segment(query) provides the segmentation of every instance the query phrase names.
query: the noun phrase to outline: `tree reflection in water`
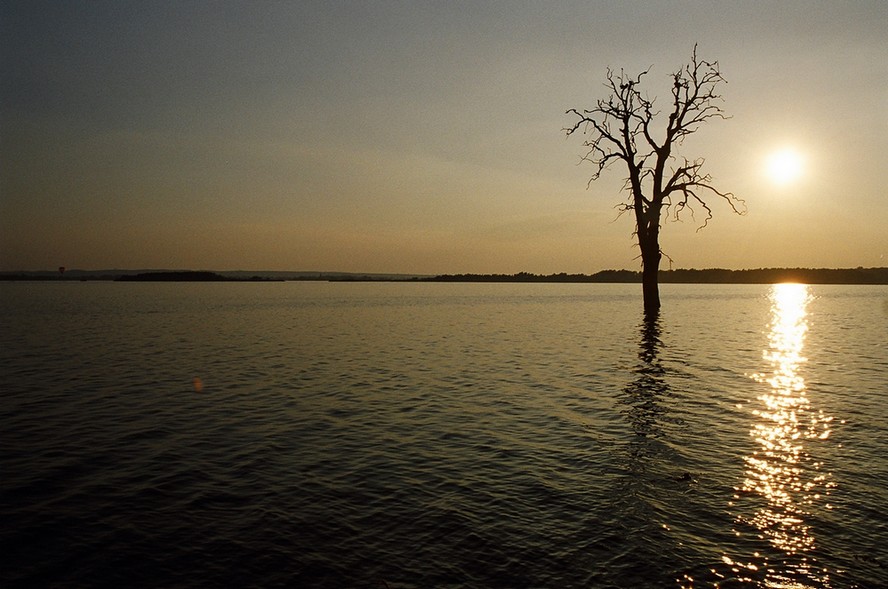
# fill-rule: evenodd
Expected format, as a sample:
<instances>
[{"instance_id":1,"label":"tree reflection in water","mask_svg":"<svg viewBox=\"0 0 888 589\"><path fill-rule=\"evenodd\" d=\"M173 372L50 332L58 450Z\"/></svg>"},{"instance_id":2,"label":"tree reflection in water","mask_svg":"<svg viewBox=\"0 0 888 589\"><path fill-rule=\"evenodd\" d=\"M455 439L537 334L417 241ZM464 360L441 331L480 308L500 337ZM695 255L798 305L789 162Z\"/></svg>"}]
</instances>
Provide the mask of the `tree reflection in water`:
<instances>
[{"instance_id":1,"label":"tree reflection in water","mask_svg":"<svg viewBox=\"0 0 888 589\"><path fill-rule=\"evenodd\" d=\"M752 411L753 420L749 434L756 441L756 449L744 458L746 467L744 480L736 492L732 506L736 513L738 541L745 546L760 546L742 559L723 556L727 578L764 587L830 587L829 572L817 565L813 552L816 548L816 537L809 521L816 510L831 509L826 499L832 485L829 475L820 470L821 465L811 454L813 443L829 438L831 418L812 406L800 368L806 360L802 353L808 327L807 308L810 298L806 284L775 284L771 292L771 318L768 347L763 354L769 372L753 375L757 381L769 386L758 398L757 408Z\"/></svg>"},{"instance_id":2,"label":"tree reflection in water","mask_svg":"<svg viewBox=\"0 0 888 589\"><path fill-rule=\"evenodd\" d=\"M640 325L637 361L632 368L632 377L622 389L619 399L630 435L625 446L625 462L614 493L613 528L616 533L610 540L615 569L622 571L620 586L649 586L651 579L674 569L679 548L670 530L670 524L680 512L683 494L693 482L687 472L686 460L681 454L678 439L683 423L675 410L667 377L669 371L660 360L660 351L663 346L661 320L656 316L647 316Z\"/></svg>"},{"instance_id":3,"label":"tree reflection in water","mask_svg":"<svg viewBox=\"0 0 888 589\"><path fill-rule=\"evenodd\" d=\"M668 410L662 400L670 391L664 378L665 370L659 359L659 351L662 346L660 320L658 316L646 316L640 327L640 342L638 350L638 363L634 371L636 376L624 389L624 400L627 406L626 410L629 423L636 436L634 455L646 455L652 451L650 438L662 435L662 420Z\"/></svg>"}]
</instances>

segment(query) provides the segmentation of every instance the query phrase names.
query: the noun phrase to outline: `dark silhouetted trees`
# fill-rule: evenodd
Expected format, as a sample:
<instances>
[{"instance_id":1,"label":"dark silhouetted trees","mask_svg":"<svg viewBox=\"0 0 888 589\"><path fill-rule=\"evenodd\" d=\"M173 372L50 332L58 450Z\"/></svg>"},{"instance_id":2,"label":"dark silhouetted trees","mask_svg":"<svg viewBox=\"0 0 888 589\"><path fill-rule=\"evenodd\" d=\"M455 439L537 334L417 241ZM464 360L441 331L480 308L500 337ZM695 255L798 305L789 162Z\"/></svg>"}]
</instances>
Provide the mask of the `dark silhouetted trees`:
<instances>
[{"instance_id":1,"label":"dark silhouetted trees","mask_svg":"<svg viewBox=\"0 0 888 589\"><path fill-rule=\"evenodd\" d=\"M568 136L581 132L586 138L583 144L588 149L582 159L591 163L595 169L589 184L614 162L620 162L627 172L625 188L629 195L618 207L621 212L633 211L635 219L635 231L642 261L642 278L645 313L653 316L660 310L658 271L662 255L659 239L662 214L678 218L686 211L693 214L696 208L702 209L706 215L700 228L705 226L713 214L706 199L714 197L724 199L735 213L744 214L743 202L731 193L718 190L711 183L711 177L702 171L704 158L690 160L677 155L676 151L686 137L699 129L700 125L709 120L727 118L720 106L722 99L717 89L724 81L717 62L709 62L698 58L696 44L690 62L671 74L671 103L662 111L655 106L655 99L642 92L640 86L646 70L634 76L608 68L605 85L610 95L598 100L592 109L571 109L566 112L576 117L575 124L565 129Z\"/></svg>"}]
</instances>

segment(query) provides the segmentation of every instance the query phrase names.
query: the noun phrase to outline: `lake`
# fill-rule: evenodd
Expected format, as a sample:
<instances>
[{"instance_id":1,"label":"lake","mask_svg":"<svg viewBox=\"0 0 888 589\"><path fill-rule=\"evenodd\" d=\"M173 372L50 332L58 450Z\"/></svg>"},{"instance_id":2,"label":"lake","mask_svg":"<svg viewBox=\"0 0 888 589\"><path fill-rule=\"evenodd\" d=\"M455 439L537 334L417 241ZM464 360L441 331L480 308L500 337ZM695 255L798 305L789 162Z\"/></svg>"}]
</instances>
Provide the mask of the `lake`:
<instances>
[{"instance_id":1,"label":"lake","mask_svg":"<svg viewBox=\"0 0 888 589\"><path fill-rule=\"evenodd\" d=\"M888 586L888 286L758 285L662 285L663 311L657 323L642 322L640 285L598 284L282 283L25 283L0 283L0 587L158 587L477 588L670 587L868 588Z\"/></svg>"}]
</instances>

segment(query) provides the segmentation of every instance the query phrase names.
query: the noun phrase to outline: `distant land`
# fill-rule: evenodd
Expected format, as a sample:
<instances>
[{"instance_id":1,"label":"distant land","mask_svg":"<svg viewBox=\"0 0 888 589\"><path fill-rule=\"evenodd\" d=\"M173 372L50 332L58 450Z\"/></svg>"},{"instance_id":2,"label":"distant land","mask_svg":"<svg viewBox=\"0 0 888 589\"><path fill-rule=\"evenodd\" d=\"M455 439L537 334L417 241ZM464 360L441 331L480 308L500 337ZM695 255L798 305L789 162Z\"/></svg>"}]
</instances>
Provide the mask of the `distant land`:
<instances>
[{"instance_id":1,"label":"distant land","mask_svg":"<svg viewBox=\"0 0 888 589\"><path fill-rule=\"evenodd\" d=\"M590 275L561 273L545 275L522 272L514 274L457 274L431 275L332 272L284 271L129 270L59 270L53 271L0 272L0 281L178 281L243 281L247 282L282 281L318 281L341 282L376 281L455 282L599 283L641 283L641 271L619 270L603 270ZM811 284L888 284L888 268L867 268L860 267L848 269L769 268L737 270L721 269L685 269L663 270L659 273L661 283L742 284L769 284L783 282L797 282Z\"/></svg>"},{"instance_id":2,"label":"distant land","mask_svg":"<svg viewBox=\"0 0 888 589\"><path fill-rule=\"evenodd\" d=\"M256 275L248 277L242 277L224 276L218 273L206 271L163 271L159 272L148 272L118 276L115 280L119 281L184 282L213 282L236 281L281 281L281 279L275 278L263 277Z\"/></svg>"},{"instance_id":3,"label":"distant land","mask_svg":"<svg viewBox=\"0 0 888 589\"><path fill-rule=\"evenodd\" d=\"M61 269L53 271L0 271L0 281L34 280L69 281L178 281L210 282L225 281L333 281L341 280L386 281L411 280L428 277L428 275L333 272L303 271L256 271L246 270L224 271L156 269L106 269L102 270Z\"/></svg>"},{"instance_id":4,"label":"distant land","mask_svg":"<svg viewBox=\"0 0 888 589\"><path fill-rule=\"evenodd\" d=\"M659 271L659 283L740 284L770 284L784 282L795 282L811 284L888 284L888 268L859 268L849 269L770 268L737 270L721 269L685 269L663 270ZM494 274L474 274L444 275L421 279L429 281L468 282L550 282L573 283L641 283L641 271L619 270L604 270L591 275L575 274L564 274L537 275L524 272L512 275Z\"/></svg>"}]
</instances>

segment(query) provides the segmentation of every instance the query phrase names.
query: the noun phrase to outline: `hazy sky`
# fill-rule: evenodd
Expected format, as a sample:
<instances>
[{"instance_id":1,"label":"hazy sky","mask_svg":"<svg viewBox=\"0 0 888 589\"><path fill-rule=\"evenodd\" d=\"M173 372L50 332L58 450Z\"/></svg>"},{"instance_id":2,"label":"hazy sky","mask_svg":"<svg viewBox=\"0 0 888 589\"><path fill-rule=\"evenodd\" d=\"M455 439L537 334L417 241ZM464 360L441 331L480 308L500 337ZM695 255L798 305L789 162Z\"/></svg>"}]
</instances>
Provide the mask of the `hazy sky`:
<instances>
[{"instance_id":1,"label":"hazy sky","mask_svg":"<svg viewBox=\"0 0 888 589\"><path fill-rule=\"evenodd\" d=\"M668 74L688 60L696 41L700 57L719 61L725 79L723 108L734 118L710 123L683 144L682 155L705 156L715 184L747 200L749 214L740 218L718 201L709 227L697 233L694 220L664 224L662 247L678 267L887 266L888 258L888 1L797 1L375 2L5 1L0 12L0 269L117 268L269 269L426 273L465 272L593 272L607 268L638 268L631 216L615 217L624 172L616 166L586 189L591 167L578 164L582 139L564 137L568 107L590 107L601 97L606 66L636 71L653 66L647 81L651 94L668 99ZM767 155L789 145L805 159L800 179L781 186L766 174Z\"/></svg>"}]
</instances>

